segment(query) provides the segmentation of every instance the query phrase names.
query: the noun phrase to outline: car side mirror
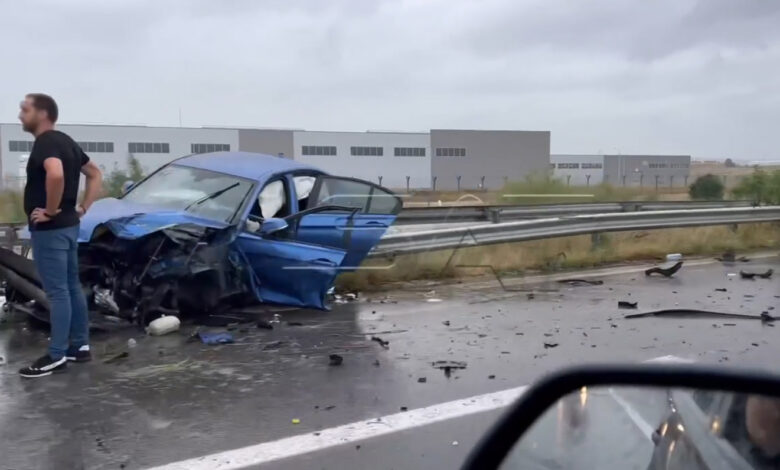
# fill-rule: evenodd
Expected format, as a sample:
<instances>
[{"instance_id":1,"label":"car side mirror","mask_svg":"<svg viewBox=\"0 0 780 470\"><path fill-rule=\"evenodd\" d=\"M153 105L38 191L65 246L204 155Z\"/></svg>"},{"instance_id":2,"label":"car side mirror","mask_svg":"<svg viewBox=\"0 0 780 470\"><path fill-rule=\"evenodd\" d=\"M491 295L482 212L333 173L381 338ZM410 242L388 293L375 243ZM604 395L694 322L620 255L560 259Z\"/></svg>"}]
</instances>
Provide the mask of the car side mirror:
<instances>
[{"instance_id":1,"label":"car side mirror","mask_svg":"<svg viewBox=\"0 0 780 470\"><path fill-rule=\"evenodd\" d=\"M581 366L554 373L526 388L511 389L521 396L488 432L471 452L463 466L464 470L575 468L689 468L702 469L723 468L734 469L773 468L780 457L780 375L762 371L717 368L710 365L660 364Z\"/></svg>"},{"instance_id":2,"label":"car side mirror","mask_svg":"<svg viewBox=\"0 0 780 470\"><path fill-rule=\"evenodd\" d=\"M122 194L124 194L131 190L135 183L135 182L131 180L127 180L122 184L121 188Z\"/></svg>"},{"instance_id":3,"label":"car side mirror","mask_svg":"<svg viewBox=\"0 0 780 470\"><path fill-rule=\"evenodd\" d=\"M284 230L288 228L288 224L286 220L279 218L268 218L263 220L259 230L259 235L268 235Z\"/></svg>"}]
</instances>

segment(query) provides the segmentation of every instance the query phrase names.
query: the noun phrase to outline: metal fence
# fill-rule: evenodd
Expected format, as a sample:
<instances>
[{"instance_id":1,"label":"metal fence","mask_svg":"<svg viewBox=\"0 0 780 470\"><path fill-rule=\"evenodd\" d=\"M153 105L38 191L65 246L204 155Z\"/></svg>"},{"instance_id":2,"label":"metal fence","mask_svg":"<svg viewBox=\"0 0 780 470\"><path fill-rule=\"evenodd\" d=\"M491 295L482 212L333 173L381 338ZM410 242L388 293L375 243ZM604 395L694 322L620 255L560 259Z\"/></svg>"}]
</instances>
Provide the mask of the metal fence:
<instances>
[{"instance_id":1,"label":"metal fence","mask_svg":"<svg viewBox=\"0 0 780 470\"><path fill-rule=\"evenodd\" d=\"M426 230L418 232L408 232L386 235L368 256L379 257L418 253L428 251L511 242L606 232L672 228L683 227L780 221L780 206L764 207L725 208L649 211L582 215L557 217L464 227Z\"/></svg>"}]
</instances>

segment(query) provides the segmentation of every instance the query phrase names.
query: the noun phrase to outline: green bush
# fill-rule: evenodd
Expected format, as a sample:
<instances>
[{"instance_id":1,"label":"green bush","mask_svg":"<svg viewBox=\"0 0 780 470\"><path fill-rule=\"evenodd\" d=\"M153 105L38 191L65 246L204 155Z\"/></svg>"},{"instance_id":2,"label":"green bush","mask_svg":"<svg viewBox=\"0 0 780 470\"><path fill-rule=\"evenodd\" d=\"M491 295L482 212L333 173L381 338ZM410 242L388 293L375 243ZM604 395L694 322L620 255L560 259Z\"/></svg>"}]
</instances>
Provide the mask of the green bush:
<instances>
[{"instance_id":1,"label":"green bush","mask_svg":"<svg viewBox=\"0 0 780 470\"><path fill-rule=\"evenodd\" d=\"M695 182L690 186L689 191L690 198L694 200L722 200L724 196L725 186L719 177L711 174L707 174L697 178Z\"/></svg>"},{"instance_id":2,"label":"green bush","mask_svg":"<svg viewBox=\"0 0 780 470\"><path fill-rule=\"evenodd\" d=\"M121 197L123 184L128 181L137 182L144 178L143 170L137 159L132 156L128 157L128 171L120 170L115 170L104 176L103 183L104 195L108 197Z\"/></svg>"},{"instance_id":3,"label":"green bush","mask_svg":"<svg viewBox=\"0 0 780 470\"><path fill-rule=\"evenodd\" d=\"M757 204L780 204L780 170L776 170L770 173L762 170L756 169L754 173L742 179L738 185L732 192L733 196L738 199L748 199Z\"/></svg>"}]
</instances>

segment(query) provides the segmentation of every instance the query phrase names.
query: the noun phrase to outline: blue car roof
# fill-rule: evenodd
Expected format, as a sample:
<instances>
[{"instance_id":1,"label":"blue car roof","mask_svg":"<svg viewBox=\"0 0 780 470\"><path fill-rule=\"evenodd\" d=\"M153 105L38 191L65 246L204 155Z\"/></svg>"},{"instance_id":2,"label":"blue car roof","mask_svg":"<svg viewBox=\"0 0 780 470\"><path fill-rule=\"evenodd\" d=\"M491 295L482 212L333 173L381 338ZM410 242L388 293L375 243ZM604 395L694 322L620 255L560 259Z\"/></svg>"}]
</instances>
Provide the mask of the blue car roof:
<instances>
[{"instance_id":1,"label":"blue car roof","mask_svg":"<svg viewBox=\"0 0 780 470\"><path fill-rule=\"evenodd\" d=\"M312 170L317 172L324 173L318 168L289 159L265 154L246 152L213 152L215 153L194 154L177 159L173 163L180 165L209 170L256 180L261 179L264 175L299 170Z\"/></svg>"}]
</instances>

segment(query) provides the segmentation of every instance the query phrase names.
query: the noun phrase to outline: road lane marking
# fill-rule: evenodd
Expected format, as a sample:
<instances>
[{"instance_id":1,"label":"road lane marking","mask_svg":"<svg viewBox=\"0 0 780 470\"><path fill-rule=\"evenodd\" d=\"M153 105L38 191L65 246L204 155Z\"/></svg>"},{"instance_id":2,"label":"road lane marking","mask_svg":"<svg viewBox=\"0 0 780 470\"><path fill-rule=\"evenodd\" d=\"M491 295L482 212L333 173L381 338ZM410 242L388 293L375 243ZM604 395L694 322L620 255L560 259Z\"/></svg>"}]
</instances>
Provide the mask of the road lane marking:
<instances>
[{"instance_id":1,"label":"road lane marking","mask_svg":"<svg viewBox=\"0 0 780 470\"><path fill-rule=\"evenodd\" d=\"M323 430L284 438L171 463L147 469L148 470L229 470L240 469L307 454L338 446L420 427L436 423L503 408L511 404L518 399L529 386L523 386L433 405L370 420L360 421ZM621 406L636 424L635 415L645 424L640 426L640 430L649 429L651 434L653 429L629 406L624 402ZM685 359L671 355L649 359L642 362L690 362Z\"/></svg>"},{"instance_id":2,"label":"road lane marking","mask_svg":"<svg viewBox=\"0 0 780 470\"><path fill-rule=\"evenodd\" d=\"M365 421L361 421L319 431L316 436L313 432L212 454L154 467L148 470L229 470L246 468L346 444L453 419L503 408L513 403L529 386L519 387L429 406Z\"/></svg>"},{"instance_id":3,"label":"road lane marking","mask_svg":"<svg viewBox=\"0 0 780 470\"><path fill-rule=\"evenodd\" d=\"M652 436L654 429L644 418L620 396L611 388L609 388L609 393L611 396L628 416L644 436L648 438L648 440L652 440Z\"/></svg>"}]
</instances>

